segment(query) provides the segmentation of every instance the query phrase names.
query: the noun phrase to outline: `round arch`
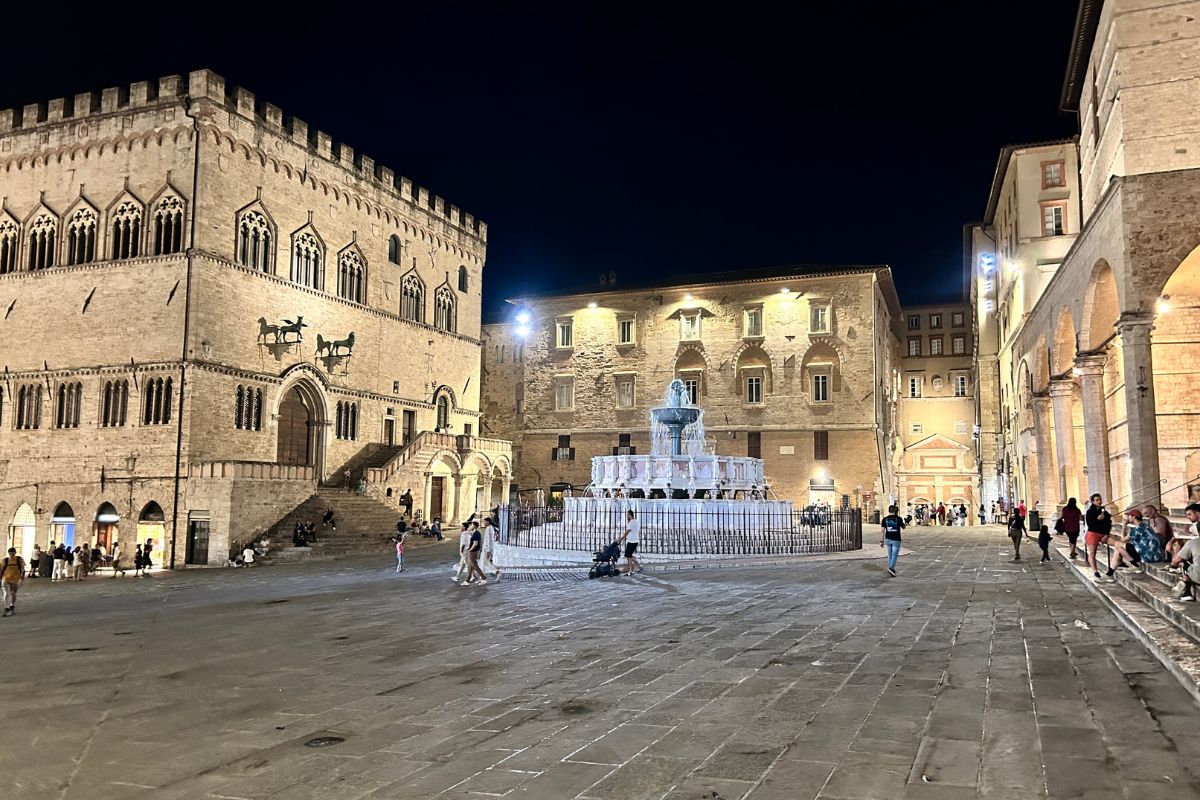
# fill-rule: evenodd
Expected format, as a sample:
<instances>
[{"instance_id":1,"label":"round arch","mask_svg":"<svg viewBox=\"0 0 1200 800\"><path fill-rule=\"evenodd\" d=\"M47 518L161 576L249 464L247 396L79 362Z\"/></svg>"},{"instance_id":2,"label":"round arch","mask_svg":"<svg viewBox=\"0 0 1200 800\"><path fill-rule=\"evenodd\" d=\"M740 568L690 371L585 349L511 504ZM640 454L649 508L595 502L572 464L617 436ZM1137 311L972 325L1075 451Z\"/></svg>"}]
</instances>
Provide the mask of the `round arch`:
<instances>
[{"instance_id":1,"label":"round arch","mask_svg":"<svg viewBox=\"0 0 1200 800\"><path fill-rule=\"evenodd\" d=\"M814 389L814 377L823 374L829 376L830 392L835 393L840 392L842 387L841 360L841 354L829 341L816 341L808 349L801 360L801 374L807 391L811 395Z\"/></svg>"},{"instance_id":2,"label":"round arch","mask_svg":"<svg viewBox=\"0 0 1200 800\"><path fill-rule=\"evenodd\" d=\"M276 412L276 464L312 467L318 480L324 480L325 473L326 430L328 426L328 412L324 386L304 372L295 374L283 384L277 397Z\"/></svg>"},{"instance_id":3,"label":"round arch","mask_svg":"<svg viewBox=\"0 0 1200 800\"><path fill-rule=\"evenodd\" d=\"M1102 258L1094 265L1084 299L1080 340L1085 350L1097 350L1114 334L1114 327L1120 316L1120 305L1118 288L1112 267Z\"/></svg>"},{"instance_id":4,"label":"round arch","mask_svg":"<svg viewBox=\"0 0 1200 800\"><path fill-rule=\"evenodd\" d=\"M152 564L160 566L164 565L166 535L165 534L165 517L162 507L155 501L151 500L144 505L138 517L136 536L136 544L141 545L144 553L149 553Z\"/></svg>"},{"instance_id":5,"label":"round arch","mask_svg":"<svg viewBox=\"0 0 1200 800\"><path fill-rule=\"evenodd\" d=\"M106 552L110 552L113 545L119 541L119 532L120 516L115 506L111 503L106 501L98 506L94 522L94 534L96 545Z\"/></svg>"},{"instance_id":6,"label":"round arch","mask_svg":"<svg viewBox=\"0 0 1200 800\"><path fill-rule=\"evenodd\" d=\"M1027 356L1027 360L1032 360L1031 389L1034 393L1040 393L1048 390L1050 377L1050 355L1046 338L1043 333L1038 339L1034 350Z\"/></svg>"},{"instance_id":7,"label":"round arch","mask_svg":"<svg viewBox=\"0 0 1200 800\"><path fill-rule=\"evenodd\" d=\"M1058 313L1054 336L1054 343L1051 352L1051 375L1063 375L1073 370L1076 354L1076 336L1075 325L1072 311L1069 306L1064 306Z\"/></svg>"},{"instance_id":8,"label":"round arch","mask_svg":"<svg viewBox=\"0 0 1200 800\"><path fill-rule=\"evenodd\" d=\"M1151 334L1151 362L1153 367L1156 420L1158 442L1171 444L1159 449L1159 470L1164 489L1161 501L1170 508L1180 508L1200 498L1200 427L1197 423L1196 403L1187 399L1200 397L1200 347L1195 332L1200 326L1200 246L1185 255L1163 285L1160 295L1153 303L1157 312Z\"/></svg>"},{"instance_id":9,"label":"round arch","mask_svg":"<svg viewBox=\"0 0 1200 800\"><path fill-rule=\"evenodd\" d=\"M49 537L47 541L66 544L70 542L73 547L77 528L77 522L75 513L71 505L65 501L60 501L54 508L51 516Z\"/></svg>"}]
</instances>

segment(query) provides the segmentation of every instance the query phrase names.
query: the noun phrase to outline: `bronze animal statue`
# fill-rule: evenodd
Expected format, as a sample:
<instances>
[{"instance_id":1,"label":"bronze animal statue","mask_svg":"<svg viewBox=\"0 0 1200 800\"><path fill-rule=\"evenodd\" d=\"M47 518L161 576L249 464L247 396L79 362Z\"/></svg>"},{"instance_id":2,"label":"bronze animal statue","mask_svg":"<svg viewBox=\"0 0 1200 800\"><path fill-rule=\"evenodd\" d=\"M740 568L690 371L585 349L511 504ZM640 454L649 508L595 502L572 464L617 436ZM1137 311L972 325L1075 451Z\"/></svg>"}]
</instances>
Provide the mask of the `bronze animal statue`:
<instances>
[{"instance_id":1,"label":"bronze animal statue","mask_svg":"<svg viewBox=\"0 0 1200 800\"><path fill-rule=\"evenodd\" d=\"M347 350L346 355L351 355L355 340L355 335L352 331L345 340L325 340L319 333L317 336L317 347L316 351L318 358L322 352L327 352L330 357L339 355L337 351L343 347Z\"/></svg>"},{"instance_id":2,"label":"bronze animal statue","mask_svg":"<svg viewBox=\"0 0 1200 800\"><path fill-rule=\"evenodd\" d=\"M258 320L260 331L258 337L259 340L266 344L266 337L269 335L274 336L274 340L277 344L279 340L279 325L269 325L265 319L260 317Z\"/></svg>"},{"instance_id":3,"label":"bronze animal statue","mask_svg":"<svg viewBox=\"0 0 1200 800\"><path fill-rule=\"evenodd\" d=\"M285 325L279 326L277 337L277 342L289 343L287 337L289 333L295 333L297 337L296 342L303 342L302 328L308 326L303 321L303 316L298 316L295 322L287 319L284 320Z\"/></svg>"}]
</instances>

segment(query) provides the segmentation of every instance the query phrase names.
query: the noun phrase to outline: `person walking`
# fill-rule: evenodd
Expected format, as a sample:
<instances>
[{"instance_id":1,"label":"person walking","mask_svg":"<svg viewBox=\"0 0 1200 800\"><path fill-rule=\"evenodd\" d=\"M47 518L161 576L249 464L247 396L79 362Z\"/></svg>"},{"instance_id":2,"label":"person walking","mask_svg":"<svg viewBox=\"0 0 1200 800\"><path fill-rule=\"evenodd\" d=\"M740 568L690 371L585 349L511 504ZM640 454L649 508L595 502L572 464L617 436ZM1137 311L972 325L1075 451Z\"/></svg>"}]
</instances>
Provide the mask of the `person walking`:
<instances>
[{"instance_id":1,"label":"person walking","mask_svg":"<svg viewBox=\"0 0 1200 800\"><path fill-rule=\"evenodd\" d=\"M626 520L625 531L618 541L625 541L624 556L626 560L626 575L642 572L642 568L636 556L636 552L640 542L640 521L636 519L635 512L630 508L626 513Z\"/></svg>"},{"instance_id":2,"label":"person walking","mask_svg":"<svg viewBox=\"0 0 1200 800\"><path fill-rule=\"evenodd\" d=\"M907 526L904 519L899 516L897 506L891 504L888 509L888 515L881 520L882 535L879 546L887 548L887 570L890 577L897 577L896 567L901 545L901 530Z\"/></svg>"},{"instance_id":3,"label":"person walking","mask_svg":"<svg viewBox=\"0 0 1200 800\"><path fill-rule=\"evenodd\" d=\"M1098 547L1101 543L1107 543L1112 527L1112 516L1104 507L1102 497L1098 492L1090 497L1090 504L1085 514L1086 533L1085 542L1088 563L1093 572L1095 579L1099 580L1101 575L1098 569L1096 555Z\"/></svg>"},{"instance_id":4,"label":"person walking","mask_svg":"<svg viewBox=\"0 0 1200 800\"><path fill-rule=\"evenodd\" d=\"M411 517L413 510L413 497L410 489L406 489L400 498L400 505L404 507L406 516Z\"/></svg>"},{"instance_id":5,"label":"person walking","mask_svg":"<svg viewBox=\"0 0 1200 800\"><path fill-rule=\"evenodd\" d=\"M946 509L943 503L939 502L937 509L938 526L944 526L946 523Z\"/></svg>"},{"instance_id":6,"label":"person walking","mask_svg":"<svg viewBox=\"0 0 1200 800\"><path fill-rule=\"evenodd\" d=\"M1020 545L1026 533L1025 522L1025 518L1017 508L1010 516L1008 523L1008 533L1014 548L1014 562L1020 561Z\"/></svg>"},{"instance_id":7,"label":"person walking","mask_svg":"<svg viewBox=\"0 0 1200 800\"><path fill-rule=\"evenodd\" d=\"M336 527L334 513L332 507L327 507L322 517L322 527L327 528L332 527L333 531L336 532Z\"/></svg>"},{"instance_id":8,"label":"person walking","mask_svg":"<svg viewBox=\"0 0 1200 800\"><path fill-rule=\"evenodd\" d=\"M471 534L469 525L464 523L461 527L459 542L459 560L456 573L453 579L456 583L464 578L468 573L467 551L470 545Z\"/></svg>"},{"instance_id":9,"label":"person walking","mask_svg":"<svg viewBox=\"0 0 1200 800\"><path fill-rule=\"evenodd\" d=\"M142 545L139 544L135 546L135 552L133 558L133 562L135 570L135 576L140 577L142 573L143 565L144 567Z\"/></svg>"},{"instance_id":10,"label":"person walking","mask_svg":"<svg viewBox=\"0 0 1200 800\"><path fill-rule=\"evenodd\" d=\"M89 549L85 546L75 546L73 553L73 580L78 582L84 580L87 574L90 557Z\"/></svg>"},{"instance_id":11,"label":"person walking","mask_svg":"<svg viewBox=\"0 0 1200 800\"><path fill-rule=\"evenodd\" d=\"M142 563L142 577L149 577L149 570L153 568L152 556L153 544L153 539L147 539L143 546Z\"/></svg>"},{"instance_id":12,"label":"person walking","mask_svg":"<svg viewBox=\"0 0 1200 800\"><path fill-rule=\"evenodd\" d=\"M487 584L487 578L480 568L479 562L482 551L482 536L479 529L479 524L476 522L471 524L469 542L466 555L468 567L467 580L459 586ZM474 578L478 574L478 579Z\"/></svg>"},{"instance_id":13,"label":"person walking","mask_svg":"<svg viewBox=\"0 0 1200 800\"><path fill-rule=\"evenodd\" d=\"M75 552L78 548L73 549L69 547L64 547L64 575L63 580L69 581L73 579L74 566L75 560Z\"/></svg>"},{"instance_id":14,"label":"person walking","mask_svg":"<svg viewBox=\"0 0 1200 800\"><path fill-rule=\"evenodd\" d=\"M1079 536L1081 523L1083 515L1077 504L1076 498L1071 497L1062 511L1061 518L1063 525L1063 531L1067 537L1070 545L1070 558L1074 560L1077 556L1077 543Z\"/></svg>"},{"instance_id":15,"label":"person walking","mask_svg":"<svg viewBox=\"0 0 1200 800\"><path fill-rule=\"evenodd\" d=\"M16 548L9 547L7 555L0 564L0 586L2 590L4 610L2 616L7 617L15 614L15 602L17 591L24 579L25 571L25 561L17 555Z\"/></svg>"},{"instance_id":16,"label":"person walking","mask_svg":"<svg viewBox=\"0 0 1200 800\"><path fill-rule=\"evenodd\" d=\"M52 568L51 581L56 582L65 579L65 547L61 544L56 545L51 541L51 550L49 556L52 562Z\"/></svg>"},{"instance_id":17,"label":"person walking","mask_svg":"<svg viewBox=\"0 0 1200 800\"><path fill-rule=\"evenodd\" d=\"M120 542L113 543L112 563L113 571L112 578L116 578L119 572L123 576L125 575L128 567L127 560L124 550Z\"/></svg>"},{"instance_id":18,"label":"person walking","mask_svg":"<svg viewBox=\"0 0 1200 800\"><path fill-rule=\"evenodd\" d=\"M1044 524L1040 527L1038 538L1038 544L1042 551L1042 556L1039 563L1043 563L1051 561L1048 550L1051 539L1051 535L1048 526Z\"/></svg>"},{"instance_id":19,"label":"person walking","mask_svg":"<svg viewBox=\"0 0 1200 800\"><path fill-rule=\"evenodd\" d=\"M498 529L493 525L492 518L489 516L484 518L481 534L482 538L482 567L484 572L490 571L497 581L501 576L501 570L494 564L494 549L498 534Z\"/></svg>"},{"instance_id":20,"label":"person walking","mask_svg":"<svg viewBox=\"0 0 1200 800\"><path fill-rule=\"evenodd\" d=\"M398 574L403 571L403 564L404 546L407 536L407 532L399 532L395 538L395 544L396 564L395 573Z\"/></svg>"}]
</instances>

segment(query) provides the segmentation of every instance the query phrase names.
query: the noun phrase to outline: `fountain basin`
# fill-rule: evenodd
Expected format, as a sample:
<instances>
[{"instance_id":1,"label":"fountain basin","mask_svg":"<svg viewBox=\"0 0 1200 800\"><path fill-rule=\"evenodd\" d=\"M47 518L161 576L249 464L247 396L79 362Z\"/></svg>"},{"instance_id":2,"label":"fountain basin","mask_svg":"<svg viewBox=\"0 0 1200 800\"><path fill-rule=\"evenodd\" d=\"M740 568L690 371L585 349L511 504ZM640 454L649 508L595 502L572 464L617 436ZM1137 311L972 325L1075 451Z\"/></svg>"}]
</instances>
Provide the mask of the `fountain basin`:
<instances>
[{"instance_id":1,"label":"fountain basin","mask_svg":"<svg viewBox=\"0 0 1200 800\"><path fill-rule=\"evenodd\" d=\"M631 455L599 456L592 459L591 491L594 495L603 492L628 494L636 488L648 493L655 488L667 492L673 488L696 492L707 490L715 495L718 490L749 492L756 488L762 492L765 484L764 463L761 459L744 456L689 455Z\"/></svg>"}]
</instances>

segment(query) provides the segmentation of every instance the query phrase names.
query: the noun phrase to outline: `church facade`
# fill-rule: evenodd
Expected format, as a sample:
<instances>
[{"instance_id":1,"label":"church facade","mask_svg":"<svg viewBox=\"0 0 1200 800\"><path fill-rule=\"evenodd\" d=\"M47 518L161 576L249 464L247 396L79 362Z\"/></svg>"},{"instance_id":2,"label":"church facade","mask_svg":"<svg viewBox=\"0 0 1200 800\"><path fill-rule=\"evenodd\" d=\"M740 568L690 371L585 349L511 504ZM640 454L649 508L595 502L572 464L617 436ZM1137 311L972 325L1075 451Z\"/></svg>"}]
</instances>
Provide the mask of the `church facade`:
<instances>
[{"instance_id":1,"label":"church facade","mask_svg":"<svg viewBox=\"0 0 1200 800\"><path fill-rule=\"evenodd\" d=\"M322 485L366 478L368 492L389 503L408 490L425 513L454 518L504 494L511 471L511 446L479 435L480 305L488 229L482 222L331 138L206 70L0 111L0 363L0 510L9 544L28 554L35 541L151 543L158 564L223 563L230 546L270 525Z\"/></svg>"}]
</instances>

